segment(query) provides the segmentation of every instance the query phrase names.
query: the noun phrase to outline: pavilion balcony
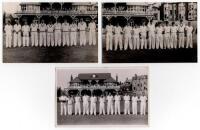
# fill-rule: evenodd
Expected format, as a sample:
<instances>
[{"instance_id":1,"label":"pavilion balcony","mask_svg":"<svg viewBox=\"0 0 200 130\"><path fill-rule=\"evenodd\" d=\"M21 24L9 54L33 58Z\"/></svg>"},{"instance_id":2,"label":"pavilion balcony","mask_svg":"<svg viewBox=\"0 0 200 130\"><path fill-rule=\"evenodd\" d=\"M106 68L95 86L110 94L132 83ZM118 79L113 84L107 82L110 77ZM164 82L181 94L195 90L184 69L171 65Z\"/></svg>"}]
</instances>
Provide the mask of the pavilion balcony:
<instances>
[{"instance_id":1,"label":"pavilion balcony","mask_svg":"<svg viewBox=\"0 0 200 130\"><path fill-rule=\"evenodd\" d=\"M106 85L108 86L104 85L71 85L67 88L70 89L120 89L120 86L118 85Z\"/></svg>"}]
</instances>

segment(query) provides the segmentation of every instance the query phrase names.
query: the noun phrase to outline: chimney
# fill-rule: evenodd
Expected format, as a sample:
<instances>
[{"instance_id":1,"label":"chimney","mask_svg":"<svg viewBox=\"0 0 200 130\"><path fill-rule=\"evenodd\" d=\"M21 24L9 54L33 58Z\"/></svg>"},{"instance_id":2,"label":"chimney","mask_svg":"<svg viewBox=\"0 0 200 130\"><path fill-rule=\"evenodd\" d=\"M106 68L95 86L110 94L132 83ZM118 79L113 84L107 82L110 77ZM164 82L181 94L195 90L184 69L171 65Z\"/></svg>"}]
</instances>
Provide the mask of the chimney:
<instances>
[{"instance_id":1,"label":"chimney","mask_svg":"<svg viewBox=\"0 0 200 130\"><path fill-rule=\"evenodd\" d=\"M71 74L71 78L70 81L74 80L73 79L73 76Z\"/></svg>"},{"instance_id":2,"label":"chimney","mask_svg":"<svg viewBox=\"0 0 200 130\"><path fill-rule=\"evenodd\" d=\"M118 75L116 73L116 82L118 82Z\"/></svg>"}]
</instances>

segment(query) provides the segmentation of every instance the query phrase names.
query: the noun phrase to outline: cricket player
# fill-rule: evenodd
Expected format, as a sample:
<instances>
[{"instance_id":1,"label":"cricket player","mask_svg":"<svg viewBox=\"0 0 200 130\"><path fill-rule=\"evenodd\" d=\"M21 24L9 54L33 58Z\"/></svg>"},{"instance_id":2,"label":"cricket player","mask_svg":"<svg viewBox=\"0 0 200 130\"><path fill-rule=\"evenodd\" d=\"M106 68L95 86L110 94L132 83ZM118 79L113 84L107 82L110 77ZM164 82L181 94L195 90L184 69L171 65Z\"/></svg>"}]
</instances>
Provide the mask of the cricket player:
<instances>
[{"instance_id":1,"label":"cricket player","mask_svg":"<svg viewBox=\"0 0 200 130\"><path fill-rule=\"evenodd\" d=\"M60 22L58 22L58 19L54 25L54 27L55 31L54 29L55 39L55 46L61 46L61 27L62 27Z\"/></svg>"},{"instance_id":2,"label":"cricket player","mask_svg":"<svg viewBox=\"0 0 200 130\"><path fill-rule=\"evenodd\" d=\"M89 114L89 99L90 97L89 96L85 94L83 97L83 115L87 114L88 116Z\"/></svg>"},{"instance_id":3,"label":"cricket player","mask_svg":"<svg viewBox=\"0 0 200 130\"><path fill-rule=\"evenodd\" d=\"M110 22L109 23L106 27L106 49L107 51L112 50L113 45L112 41L113 35L113 27Z\"/></svg>"},{"instance_id":4,"label":"cricket player","mask_svg":"<svg viewBox=\"0 0 200 130\"><path fill-rule=\"evenodd\" d=\"M34 19L32 24L31 25L30 29L31 27L31 45L32 47L35 46L37 47L38 45L38 24L37 24L35 19Z\"/></svg>"},{"instance_id":5,"label":"cricket player","mask_svg":"<svg viewBox=\"0 0 200 130\"><path fill-rule=\"evenodd\" d=\"M170 30L171 32L171 41L173 46L171 46L171 48L175 48L176 50L177 46L177 33L178 29L174 22L172 22L172 25Z\"/></svg>"},{"instance_id":6,"label":"cricket player","mask_svg":"<svg viewBox=\"0 0 200 130\"><path fill-rule=\"evenodd\" d=\"M12 37L13 27L10 22L11 21L7 21L7 22L4 29L6 36L6 48L13 46L12 45Z\"/></svg>"},{"instance_id":7,"label":"cricket player","mask_svg":"<svg viewBox=\"0 0 200 130\"><path fill-rule=\"evenodd\" d=\"M54 24L53 26L52 21L49 21L49 24L47 26L47 45L48 47L51 46L53 47L54 45Z\"/></svg>"},{"instance_id":8,"label":"cricket player","mask_svg":"<svg viewBox=\"0 0 200 130\"><path fill-rule=\"evenodd\" d=\"M137 115L137 108L138 96L137 98L136 93L134 93L134 95L132 97L132 113L133 115Z\"/></svg>"},{"instance_id":9,"label":"cricket player","mask_svg":"<svg viewBox=\"0 0 200 130\"><path fill-rule=\"evenodd\" d=\"M128 47L132 50L133 49L132 42L132 26L131 28L130 23L129 23L124 27L123 32L124 30L124 50L127 50L128 48Z\"/></svg>"},{"instance_id":10,"label":"cricket player","mask_svg":"<svg viewBox=\"0 0 200 130\"><path fill-rule=\"evenodd\" d=\"M89 30L89 45L96 45L96 25L93 19L92 19L88 26Z\"/></svg>"},{"instance_id":11,"label":"cricket player","mask_svg":"<svg viewBox=\"0 0 200 130\"><path fill-rule=\"evenodd\" d=\"M78 24L78 29L80 33L80 46L86 46L86 29L87 25L86 24L83 20L83 18L81 18L79 23Z\"/></svg>"},{"instance_id":12,"label":"cricket player","mask_svg":"<svg viewBox=\"0 0 200 130\"><path fill-rule=\"evenodd\" d=\"M26 47L24 46L28 47L29 45L29 38L30 28L26 20L25 23L22 27L23 37L23 47Z\"/></svg>"},{"instance_id":13,"label":"cricket player","mask_svg":"<svg viewBox=\"0 0 200 130\"><path fill-rule=\"evenodd\" d=\"M123 48L122 41L122 37L121 32L122 34L122 29L119 25L119 24L118 22L116 27L114 27L114 31L115 35L114 38L115 36L115 52L118 48L118 44L121 51Z\"/></svg>"},{"instance_id":14,"label":"cricket player","mask_svg":"<svg viewBox=\"0 0 200 130\"><path fill-rule=\"evenodd\" d=\"M102 94L101 97L99 99L99 115L103 115L101 114L105 115L105 98Z\"/></svg>"},{"instance_id":15,"label":"cricket player","mask_svg":"<svg viewBox=\"0 0 200 130\"><path fill-rule=\"evenodd\" d=\"M77 94L75 98L75 115L77 115L77 112L80 116L81 114L81 106L80 101L81 103L81 98L79 94Z\"/></svg>"},{"instance_id":16,"label":"cricket player","mask_svg":"<svg viewBox=\"0 0 200 130\"><path fill-rule=\"evenodd\" d=\"M147 43L146 36L147 38L146 34L147 32L147 28L144 21L141 27L140 27L141 41L141 49L143 49L143 46L146 50L147 48Z\"/></svg>"},{"instance_id":17,"label":"cricket player","mask_svg":"<svg viewBox=\"0 0 200 130\"><path fill-rule=\"evenodd\" d=\"M172 47L170 46L174 46L169 44L171 44L170 41L170 28L169 23L167 20L166 24L163 29L164 31L164 48L166 48L170 49Z\"/></svg>"},{"instance_id":18,"label":"cricket player","mask_svg":"<svg viewBox=\"0 0 200 130\"><path fill-rule=\"evenodd\" d=\"M72 115L73 106L74 100L72 96L70 95L68 99L68 115Z\"/></svg>"},{"instance_id":19,"label":"cricket player","mask_svg":"<svg viewBox=\"0 0 200 130\"><path fill-rule=\"evenodd\" d=\"M151 19L150 23L149 23L147 28L149 36L149 49L155 49L155 26L152 20Z\"/></svg>"},{"instance_id":20,"label":"cricket player","mask_svg":"<svg viewBox=\"0 0 200 130\"><path fill-rule=\"evenodd\" d=\"M140 46L140 42L139 37L140 29L138 25L135 25L133 28L133 47L134 51L135 49L139 50Z\"/></svg>"},{"instance_id":21,"label":"cricket player","mask_svg":"<svg viewBox=\"0 0 200 130\"><path fill-rule=\"evenodd\" d=\"M190 21L189 23L188 21L188 27L187 25L185 31L186 29L186 48L191 47L189 48L193 48L193 37L192 39L193 28Z\"/></svg>"},{"instance_id":22,"label":"cricket player","mask_svg":"<svg viewBox=\"0 0 200 130\"><path fill-rule=\"evenodd\" d=\"M74 20L70 26L70 30L71 34L70 32L71 46L75 45L74 46L78 45L77 44L77 30L78 28L75 22Z\"/></svg>"},{"instance_id":23,"label":"cricket player","mask_svg":"<svg viewBox=\"0 0 200 130\"><path fill-rule=\"evenodd\" d=\"M179 43L178 47L180 48L184 48L185 44L184 46L185 41L184 38L185 38L184 34L185 28L184 24L181 22L179 27L178 28L178 35Z\"/></svg>"},{"instance_id":24,"label":"cricket player","mask_svg":"<svg viewBox=\"0 0 200 130\"><path fill-rule=\"evenodd\" d=\"M13 38L14 36L13 43L13 47L18 47L16 46L21 47L21 28L22 30L20 23L19 25L19 20L17 19L15 20L16 24L14 26L13 31L14 29L14 33Z\"/></svg>"},{"instance_id":25,"label":"cricket player","mask_svg":"<svg viewBox=\"0 0 200 130\"><path fill-rule=\"evenodd\" d=\"M97 97L93 94L90 98L90 114L93 115L93 114L96 115L96 107Z\"/></svg>"},{"instance_id":26,"label":"cricket player","mask_svg":"<svg viewBox=\"0 0 200 130\"><path fill-rule=\"evenodd\" d=\"M40 39L39 46L42 47L42 46L46 47L46 33L47 27L45 23L44 24L44 20L41 20L41 23L39 25Z\"/></svg>"},{"instance_id":27,"label":"cricket player","mask_svg":"<svg viewBox=\"0 0 200 130\"><path fill-rule=\"evenodd\" d=\"M128 115L130 115L130 96L126 93L124 96L124 114L125 116L128 112Z\"/></svg>"},{"instance_id":28,"label":"cricket player","mask_svg":"<svg viewBox=\"0 0 200 130\"><path fill-rule=\"evenodd\" d=\"M62 30L63 34L62 32L63 36L62 34L63 38L63 46L67 45L68 47L70 45L69 40L69 36L70 26L67 20L68 19L65 19L63 24L62 25Z\"/></svg>"},{"instance_id":29,"label":"cricket player","mask_svg":"<svg viewBox=\"0 0 200 130\"><path fill-rule=\"evenodd\" d=\"M110 115L110 112L112 116L113 114L113 97L110 92L109 94L106 99L107 99L107 115Z\"/></svg>"},{"instance_id":30,"label":"cricket player","mask_svg":"<svg viewBox=\"0 0 200 130\"><path fill-rule=\"evenodd\" d=\"M156 28L156 33L157 33L156 37L157 35L156 40L156 49L160 49L158 48L163 49L163 28L160 22Z\"/></svg>"},{"instance_id":31,"label":"cricket player","mask_svg":"<svg viewBox=\"0 0 200 130\"><path fill-rule=\"evenodd\" d=\"M120 116L121 112L120 109L120 105L121 97L118 92L117 93L114 98L115 102L115 115L119 114Z\"/></svg>"},{"instance_id":32,"label":"cricket player","mask_svg":"<svg viewBox=\"0 0 200 130\"><path fill-rule=\"evenodd\" d=\"M141 115L145 115L146 113L146 107L147 97L146 97L144 92L143 91L142 96L141 95L139 100L141 101L140 106L140 113Z\"/></svg>"},{"instance_id":33,"label":"cricket player","mask_svg":"<svg viewBox=\"0 0 200 130\"><path fill-rule=\"evenodd\" d=\"M60 104L60 115L62 116L64 112L65 117L67 114L67 102L68 100L67 95L66 97L63 93L59 98Z\"/></svg>"}]
</instances>

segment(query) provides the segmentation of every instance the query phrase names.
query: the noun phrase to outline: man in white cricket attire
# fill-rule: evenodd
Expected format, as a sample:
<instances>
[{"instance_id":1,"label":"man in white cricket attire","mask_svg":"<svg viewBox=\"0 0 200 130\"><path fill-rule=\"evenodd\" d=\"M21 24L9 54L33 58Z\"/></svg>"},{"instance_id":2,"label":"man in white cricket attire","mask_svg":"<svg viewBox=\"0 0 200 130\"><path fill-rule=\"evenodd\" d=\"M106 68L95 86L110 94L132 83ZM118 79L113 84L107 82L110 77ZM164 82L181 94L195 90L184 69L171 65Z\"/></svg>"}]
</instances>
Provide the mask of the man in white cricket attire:
<instances>
[{"instance_id":1,"label":"man in white cricket attire","mask_svg":"<svg viewBox=\"0 0 200 130\"><path fill-rule=\"evenodd\" d=\"M60 114L62 117L63 113L66 117L67 113L67 102L68 100L67 95L66 97L63 93L59 98L60 104Z\"/></svg>"},{"instance_id":2,"label":"man in white cricket attire","mask_svg":"<svg viewBox=\"0 0 200 130\"><path fill-rule=\"evenodd\" d=\"M38 38L40 38L39 42L40 40L39 45L40 47L45 46L46 46L46 33L47 27L45 23L44 24L44 20L41 20L41 24L40 22L39 27L40 37Z\"/></svg>"},{"instance_id":3,"label":"man in white cricket attire","mask_svg":"<svg viewBox=\"0 0 200 130\"><path fill-rule=\"evenodd\" d=\"M178 29L174 22L172 22L172 25L170 31L171 29L171 41L173 46L171 46L171 48L175 48L176 50L177 46L177 33Z\"/></svg>"},{"instance_id":4,"label":"man in white cricket attire","mask_svg":"<svg viewBox=\"0 0 200 130\"><path fill-rule=\"evenodd\" d=\"M113 46L113 40L112 42L113 34L113 27L110 22L109 23L106 27L106 51L112 50Z\"/></svg>"},{"instance_id":5,"label":"man in white cricket attire","mask_svg":"<svg viewBox=\"0 0 200 130\"><path fill-rule=\"evenodd\" d=\"M49 21L49 24L47 26L47 45L48 47L51 46L53 47L54 45L54 24L53 26L52 21Z\"/></svg>"},{"instance_id":6,"label":"man in white cricket attire","mask_svg":"<svg viewBox=\"0 0 200 130\"><path fill-rule=\"evenodd\" d=\"M127 50L128 48L128 47L132 50L133 49L132 42L132 28L129 23L124 27L123 32L124 30L124 50Z\"/></svg>"},{"instance_id":7,"label":"man in white cricket attire","mask_svg":"<svg viewBox=\"0 0 200 130\"><path fill-rule=\"evenodd\" d=\"M86 46L86 29L87 25L86 24L81 17L79 24L78 22L78 29L80 33L80 37L79 38L80 42L80 46Z\"/></svg>"},{"instance_id":8,"label":"man in white cricket attire","mask_svg":"<svg viewBox=\"0 0 200 130\"><path fill-rule=\"evenodd\" d=\"M132 97L132 113L133 115L137 115L137 108L138 96L137 98L136 93L134 93L134 95Z\"/></svg>"},{"instance_id":9,"label":"man in white cricket attire","mask_svg":"<svg viewBox=\"0 0 200 130\"><path fill-rule=\"evenodd\" d=\"M68 99L68 115L72 115L73 106L74 100L72 96L70 95Z\"/></svg>"},{"instance_id":10,"label":"man in white cricket attire","mask_svg":"<svg viewBox=\"0 0 200 130\"><path fill-rule=\"evenodd\" d=\"M126 93L124 96L124 115L128 114L129 116L130 114L130 96Z\"/></svg>"},{"instance_id":11,"label":"man in white cricket attire","mask_svg":"<svg viewBox=\"0 0 200 130\"><path fill-rule=\"evenodd\" d=\"M139 50L140 46L140 41L139 37L140 29L138 25L134 25L136 26L133 28L133 47L134 51L135 49Z\"/></svg>"},{"instance_id":12,"label":"man in white cricket attire","mask_svg":"<svg viewBox=\"0 0 200 130\"><path fill-rule=\"evenodd\" d=\"M90 97L89 96L85 94L83 97L83 115L87 114L88 116L89 114L89 99Z\"/></svg>"},{"instance_id":13,"label":"man in white cricket attire","mask_svg":"<svg viewBox=\"0 0 200 130\"><path fill-rule=\"evenodd\" d=\"M163 33L162 35L163 31L163 28L161 24L162 23L158 24L158 27L156 27L156 33L157 33L156 37L157 35L156 40L156 49L160 49L158 48L163 49Z\"/></svg>"},{"instance_id":14,"label":"man in white cricket attire","mask_svg":"<svg viewBox=\"0 0 200 130\"><path fill-rule=\"evenodd\" d=\"M119 24L118 22L116 27L114 27L114 31L115 35L114 38L115 36L115 52L118 48L118 44L121 51L123 48L122 41L122 37L121 32L122 34L122 29L119 25Z\"/></svg>"},{"instance_id":15,"label":"man in white cricket attire","mask_svg":"<svg viewBox=\"0 0 200 130\"><path fill-rule=\"evenodd\" d=\"M14 33L13 38L14 36L13 43L13 47L18 47L16 46L21 47L21 28L22 30L20 23L19 25L19 20L18 19L14 21L16 21L16 24L14 26Z\"/></svg>"},{"instance_id":16,"label":"man in white cricket attire","mask_svg":"<svg viewBox=\"0 0 200 130\"><path fill-rule=\"evenodd\" d=\"M63 38L63 46L67 45L68 47L70 45L69 40L69 36L70 26L67 20L68 19L65 19L63 24L62 25L62 30L63 34L62 32L63 36L62 34Z\"/></svg>"},{"instance_id":17,"label":"man in white cricket attire","mask_svg":"<svg viewBox=\"0 0 200 130\"><path fill-rule=\"evenodd\" d=\"M172 45L173 46L172 44L171 46L170 39L170 28L169 23L167 20L166 24L163 29L164 31L164 48L166 48L170 49Z\"/></svg>"},{"instance_id":18,"label":"man in white cricket attire","mask_svg":"<svg viewBox=\"0 0 200 130\"><path fill-rule=\"evenodd\" d=\"M191 47L189 48L193 48L193 37L192 39L193 28L190 21L189 23L188 21L188 27L187 25L185 31L186 29L186 48Z\"/></svg>"},{"instance_id":19,"label":"man in white cricket attire","mask_svg":"<svg viewBox=\"0 0 200 130\"><path fill-rule=\"evenodd\" d=\"M79 94L78 93L75 97L75 115L77 115L77 112L80 116L81 114L81 106L80 101L81 103L81 98Z\"/></svg>"},{"instance_id":20,"label":"man in white cricket attire","mask_svg":"<svg viewBox=\"0 0 200 130\"><path fill-rule=\"evenodd\" d=\"M89 30L89 45L96 45L96 25L93 19L92 20L89 24L88 26Z\"/></svg>"},{"instance_id":21,"label":"man in white cricket attire","mask_svg":"<svg viewBox=\"0 0 200 130\"><path fill-rule=\"evenodd\" d=\"M74 20L70 26L70 34L71 46L74 46L72 45L76 46L77 44L77 30L78 28L76 23L75 22Z\"/></svg>"},{"instance_id":22,"label":"man in white cricket attire","mask_svg":"<svg viewBox=\"0 0 200 130\"><path fill-rule=\"evenodd\" d=\"M115 115L119 114L120 115L121 114L120 107L121 96L118 94L118 91L114 98L115 102Z\"/></svg>"},{"instance_id":23,"label":"man in white cricket attire","mask_svg":"<svg viewBox=\"0 0 200 130\"><path fill-rule=\"evenodd\" d=\"M35 46L37 47L38 45L38 24L37 24L35 19L34 19L32 24L31 25L30 29L31 27L31 45L32 47Z\"/></svg>"},{"instance_id":24,"label":"man in white cricket attire","mask_svg":"<svg viewBox=\"0 0 200 130\"><path fill-rule=\"evenodd\" d=\"M6 48L13 46L12 45L12 39L13 27L10 22L11 21L7 21L7 22L4 29L6 36Z\"/></svg>"},{"instance_id":25,"label":"man in white cricket attire","mask_svg":"<svg viewBox=\"0 0 200 130\"><path fill-rule=\"evenodd\" d=\"M113 114L113 97L110 92L109 94L106 99L107 99L107 115L110 115L110 112L112 116Z\"/></svg>"},{"instance_id":26,"label":"man in white cricket attire","mask_svg":"<svg viewBox=\"0 0 200 130\"><path fill-rule=\"evenodd\" d=\"M183 23L181 22L179 27L178 28L178 35L179 43L178 47L180 48L184 48L185 44L184 46L185 43L185 39L184 41L185 35L184 31L185 33L185 27Z\"/></svg>"},{"instance_id":27,"label":"man in white cricket attire","mask_svg":"<svg viewBox=\"0 0 200 130\"><path fill-rule=\"evenodd\" d=\"M62 27L60 22L56 21L55 25L54 23L54 27L55 31L54 29L55 39L55 46L61 46L61 27Z\"/></svg>"},{"instance_id":28,"label":"man in white cricket attire","mask_svg":"<svg viewBox=\"0 0 200 130\"><path fill-rule=\"evenodd\" d=\"M143 91L142 96L140 96L139 100L141 101L140 104L140 114L142 115L146 115L146 107L147 97L146 97L144 92Z\"/></svg>"},{"instance_id":29,"label":"man in white cricket attire","mask_svg":"<svg viewBox=\"0 0 200 130\"><path fill-rule=\"evenodd\" d=\"M90 115L94 115L92 114L96 115L96 107L97 97L93 94L90 98Z\"/></svg>"},{"instance_id":30,"label":"man in white cricket attire","mask_svg":"<svg viewBox=\"0 0 200 130\"><path fill-rule=\"evenodd\" d=\"M141 49L145 48L146 50L147 48L147 43L146 36L147 38L146 34L147 32L147 28L144 21L141 27L140 25L140 27L141 41Z\"/></svg>"},{"instance_id":31,"label":"man in white cricket attire","mask_svg":"<svg viewBox=\"0 0 200 130\"><path fill-rule=\"evenodd\" d=\"M147 28L149 36L149 49L155 49L155 26L152 20L151 19L150 23L149 23Z\"/></svg>"},{"instance_id":32,"label":"man in white cricket attire","mask_svg":"<svg viewBox=\"0 0 200 130\"><path fill-rule=\"evenodd\" d=\"M102 94L101 97L99 99L99 115L103 115L101 114L105 115L105 98Z\"/></svg>"},{"instance_id":33,"label":"man in white cricket attire","mask_svg":"<svg viewBox=\"0 0 200 130\"><path fill-rule=\"evenodd\" d=\"M29 38L30 28L26 20L25 23L22 27L23 37L23 46L26 47L24 46L28 47L29 45Z\"/></svg>"}]
</instances>

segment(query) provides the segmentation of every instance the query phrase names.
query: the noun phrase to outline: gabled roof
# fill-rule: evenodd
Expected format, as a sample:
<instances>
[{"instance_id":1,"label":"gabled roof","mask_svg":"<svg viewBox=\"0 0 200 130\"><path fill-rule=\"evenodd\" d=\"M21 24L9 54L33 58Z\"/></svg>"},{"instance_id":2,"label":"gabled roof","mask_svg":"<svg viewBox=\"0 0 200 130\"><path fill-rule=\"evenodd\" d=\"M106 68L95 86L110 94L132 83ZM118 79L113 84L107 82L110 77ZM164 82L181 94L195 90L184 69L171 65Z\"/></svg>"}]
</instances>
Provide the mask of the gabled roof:
<instances>
[{"instance_id":1,"label":"gabled roof","mask_svg":"<svg viewBox=\"0 0 200 130\"><path fill-rule=\"evenodd\" d=\"M77 77L71 81L69 82L74 83L80 83L82 81Z\"/></svg>"},{"instance_id":2,"label":"gabled roof","mask_svg":"<svg viewBox=\"0 0 200 130\"><path fill-rule=\"evenodd\" d=\"M92 79L90 80L94 79L101 80L105 80L111 78L111 74L109 73L81 73L83 74L79 74L78 77L80 80L87 80Z\"/></svg>"},{"instance_id":3,"label":"gabled roof","mask_svg":"<svg viewBox=\"0 0 200 130\"><path fill-rule=\"evenodd\" d=\"M110 78L105 80L104 82L107 83L111 83L116 82L111 76Z\"/></svg>"}]
</instances>

